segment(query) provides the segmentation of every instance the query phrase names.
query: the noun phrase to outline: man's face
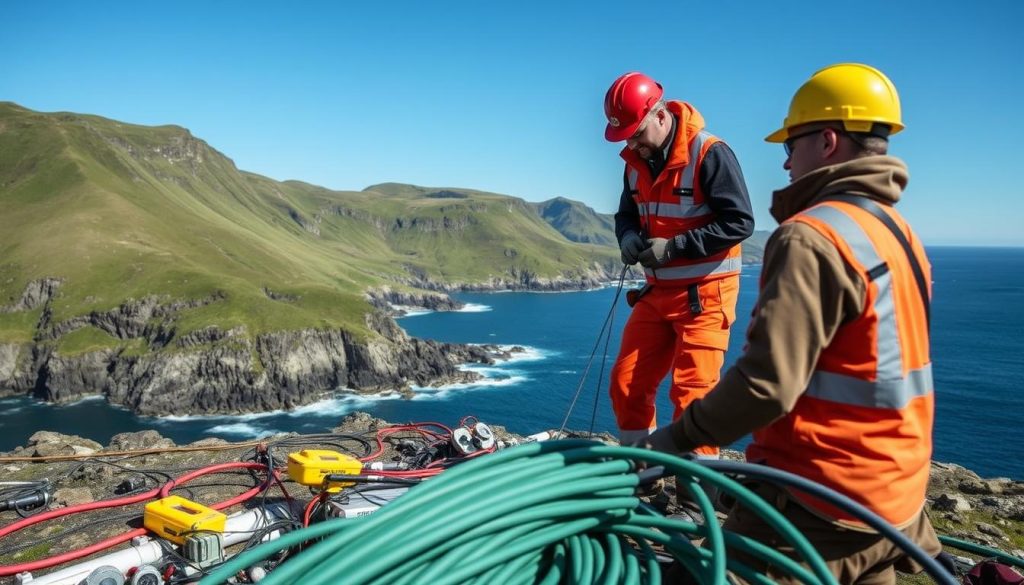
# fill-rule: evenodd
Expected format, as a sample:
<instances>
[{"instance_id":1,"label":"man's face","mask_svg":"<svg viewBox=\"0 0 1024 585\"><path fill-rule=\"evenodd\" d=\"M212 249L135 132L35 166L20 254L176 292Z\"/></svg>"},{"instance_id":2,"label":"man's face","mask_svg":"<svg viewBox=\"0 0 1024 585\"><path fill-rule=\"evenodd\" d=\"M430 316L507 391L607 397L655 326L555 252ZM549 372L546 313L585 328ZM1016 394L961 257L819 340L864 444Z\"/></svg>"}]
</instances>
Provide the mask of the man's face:
<instances>
[{"instance_id":1,"label":"man's face","mask_svg":"<svg viewBox=\"0 0 1024 585\"><path fill-rule=\"evenodd\" d=\"M791 182L824 165L825 163L822 158L822 146L821 141L826 138L824 134L831 131L834 135L834 130L826 128L808 129L795 128L788 139L784 142L784 147L787 157L782 167L789 172ZM836 136L832 136L833 141Z\"/></svg>"},{"instance_id":2,"label":"man's face","mask_svg":"<svg viewBox=\"0 0 1024 585\"><path fill-rule=\"evenodd\" d=\"M664 117L664 110L657 112L653 112L646 117L632 136L626 140L627 147L645 159L651 159L664 141L664 133L660 131L663 125Z\"/></svg>"}]
</instances>

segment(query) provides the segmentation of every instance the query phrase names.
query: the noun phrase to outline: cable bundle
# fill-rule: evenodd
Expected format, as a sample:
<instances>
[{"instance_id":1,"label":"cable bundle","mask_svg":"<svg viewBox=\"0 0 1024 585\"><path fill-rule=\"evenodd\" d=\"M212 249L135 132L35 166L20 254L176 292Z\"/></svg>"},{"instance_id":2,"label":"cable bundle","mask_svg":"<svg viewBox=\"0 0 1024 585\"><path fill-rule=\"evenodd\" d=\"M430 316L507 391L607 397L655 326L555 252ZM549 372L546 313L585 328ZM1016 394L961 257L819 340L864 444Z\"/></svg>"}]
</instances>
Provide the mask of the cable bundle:
<instances>
[{"instance_id":1,"label":"cable bundle","mask_svg":"<svg viewBox=\"0 0 1024 585\"><path fill-rule=\"evenodd\" d=\"M587 440L565 440L523 445L464 463L410 490L407 494L368 517L327 521L293 533L237 556L200 582L204 585L222 583L239 571L286 548L316 542L266 576L260 583L345 584L568 583L637 584L662 582L656 545L683 565L701 583L726 584L726 569L753 583L772 583L767 578L725 554L726 546L761 559L809 584L835 583L819 554L774 508L735 481L694 462L642 449L609 446ZM714 518L713 505L698 485L700 481L726 492L771 524L793 545L810 569L755 541L723 531L715 521L701 525L663 517L642 504L634 494L640 481L634 462L664 466L666 473L682 476L706 518ZM690 541L703 538L701 547Z\"/></svg>"}]
</instances>

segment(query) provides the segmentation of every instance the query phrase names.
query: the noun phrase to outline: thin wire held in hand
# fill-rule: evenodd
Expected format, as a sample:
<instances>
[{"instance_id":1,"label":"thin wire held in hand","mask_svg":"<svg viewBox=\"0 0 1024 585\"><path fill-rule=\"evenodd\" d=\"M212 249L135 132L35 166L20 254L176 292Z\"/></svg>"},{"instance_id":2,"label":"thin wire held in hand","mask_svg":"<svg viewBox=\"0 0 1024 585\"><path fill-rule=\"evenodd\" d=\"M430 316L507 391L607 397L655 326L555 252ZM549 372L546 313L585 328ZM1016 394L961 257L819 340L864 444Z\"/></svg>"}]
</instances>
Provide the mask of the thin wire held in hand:
<instances>
[{"instance_id":1,"label":"thin wire held in hand","mask_svg":"<svg viewBox=\"0 0 1024 585\"><path fill-rule=\"evenodd\" d=\"M607 334L610 339L611 331L610 324L612 320L623 286L626 273L629 269L629 265L624 265L623 269L620 275L615 296L595 343L570 405L559 429L557 436L561 436L564 431L573 410L577 402L584 385L598 348L603 337Z\"/></svg>"}]
</instances>

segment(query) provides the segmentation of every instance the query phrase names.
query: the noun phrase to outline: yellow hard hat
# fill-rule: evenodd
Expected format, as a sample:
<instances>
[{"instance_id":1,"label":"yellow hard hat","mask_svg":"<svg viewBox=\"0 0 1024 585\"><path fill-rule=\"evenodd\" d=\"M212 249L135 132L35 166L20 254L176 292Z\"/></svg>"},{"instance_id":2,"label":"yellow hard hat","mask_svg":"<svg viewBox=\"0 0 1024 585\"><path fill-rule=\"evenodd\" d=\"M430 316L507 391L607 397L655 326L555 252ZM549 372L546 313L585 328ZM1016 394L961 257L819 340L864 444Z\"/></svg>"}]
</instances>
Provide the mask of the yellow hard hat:
<instances>
[{"instance_id":1,"label":"yellow hard hat","mask_svg":"<svg viewBox=\"0 0 1024 585\"><path fill-rule=\"evenodd\" d=\"M787 139L792 128L806 123L826 121L842 121L846 130L850 132L871 132L874 124L882 124L888 127L889 134L894 134L902 130L900 102L895 86L881 71L867 65L854 63L843 63L829 66L818 71L798 89L792 100L782 128L765 137L766 142L782 143Z\"/></svg>"}]
</instances>

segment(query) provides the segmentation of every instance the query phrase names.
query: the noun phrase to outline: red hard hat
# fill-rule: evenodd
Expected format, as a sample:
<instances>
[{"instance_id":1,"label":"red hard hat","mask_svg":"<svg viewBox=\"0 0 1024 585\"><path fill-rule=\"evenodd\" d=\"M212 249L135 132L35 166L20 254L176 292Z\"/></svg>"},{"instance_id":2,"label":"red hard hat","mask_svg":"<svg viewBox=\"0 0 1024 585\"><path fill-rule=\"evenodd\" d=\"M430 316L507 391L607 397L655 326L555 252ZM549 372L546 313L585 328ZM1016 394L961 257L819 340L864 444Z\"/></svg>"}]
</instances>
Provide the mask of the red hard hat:
<instances>
[{"instance_id":1,"label":"red hard hat","mask_svg":"<svg viewBox=\"0 0 1024 585\"><path fill-rule=\"evenodd\" d=\"M619 77L611 86L605 96L604 108L608 122L605 132L606 141L614 142L625 140L634 134L645 117L663 96L663 87L647 75L637 72L630 72Z\"/></svg>"}]
</instances>

